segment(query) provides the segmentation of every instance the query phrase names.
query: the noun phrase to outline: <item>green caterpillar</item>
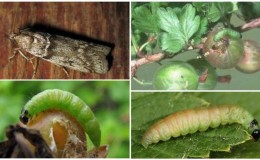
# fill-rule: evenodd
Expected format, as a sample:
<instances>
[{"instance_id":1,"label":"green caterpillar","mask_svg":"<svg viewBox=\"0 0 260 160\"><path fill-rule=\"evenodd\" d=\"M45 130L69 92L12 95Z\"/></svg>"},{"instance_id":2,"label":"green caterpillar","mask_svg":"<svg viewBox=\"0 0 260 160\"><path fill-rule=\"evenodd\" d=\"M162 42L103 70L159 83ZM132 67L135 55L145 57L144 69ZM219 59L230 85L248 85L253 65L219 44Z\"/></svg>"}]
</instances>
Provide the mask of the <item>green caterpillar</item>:
<instances>
[{"instance_id":1,"label":"green caterpillar","mask_svg":"<svg viewBox=\"0 0 260 160\"><path fill-rule=\"evenodd\" d=\"M234 38L240 38L241 36L242 35L238 32L228 28L225 28L221 30L214 36L214 41L217 42L221 40L224 36L228 36Z\"/></svg>"},{"instance_id":2,"label":"green caterpillar","mask_svg":"<svg viewBox=\"0 0 260 160\"><path fill-rule=\"evenodd\" d=\"M220 125L224 125L229 124L236 123L240 124L251 132L253 139L258 140L260 136L260 131L258 127L258 123L249 112L237 106L231 105L223 105L221 106L205 107L185 110L174 113L160 120L151 126L144 134L141 143L146 149L150 144L159 142L160 140L164 141L168 140L172 137L178 137L182 135L192 134L198 131L206 131L209 127L214 128L218 127Z\"/></svg>"},{"instance_id":3,"label":"green caterpillar","mask_svg":"<svg viewBox=\"0 0 260 160\"><path fill-rule=\"evenodd\" d=\"M46 90L36 95L29 101L27 103L24 107L21 113L20 118L21 122L25 124L27 124L30 118L34 116L38 113L51 109L55 109L63 111L68 113L77 119L84 129L85 131L88 135L95 146L99 146L100 144L101 133L99 124L93 113L89 107L78 97L70 92L64 91L57 89L49 89L51 90Z\"/></svg>"}]
</instances>

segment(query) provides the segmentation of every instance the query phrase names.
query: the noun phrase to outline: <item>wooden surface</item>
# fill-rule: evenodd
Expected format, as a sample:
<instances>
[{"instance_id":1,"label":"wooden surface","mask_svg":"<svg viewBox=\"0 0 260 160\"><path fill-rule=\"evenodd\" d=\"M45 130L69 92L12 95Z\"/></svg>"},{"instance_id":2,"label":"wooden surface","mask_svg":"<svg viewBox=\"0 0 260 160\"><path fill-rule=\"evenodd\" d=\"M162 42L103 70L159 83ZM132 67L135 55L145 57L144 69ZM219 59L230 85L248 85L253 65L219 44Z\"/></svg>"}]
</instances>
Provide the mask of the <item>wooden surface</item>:
<instances>
[{"instance_id":1,"label":"wooden surface","mask_svg":"<svg viewBox=\"0 0 260 160\"><path fill-rule=\"evenodd\" d=\"M89 38L107 43L114 47L112 52L109 58L111 65L109 72L105 74L83 73L75 70L67 69L69 74L69 78L74 79L125 79L129 78L129 2L121 2L117 3L113 2L51 2L2 2L0 5L0 19L1 23L0 28L1 33L0 40L1 43L0 48L0 79L31 79L33 74L33 65L20 55L18 54L13 60L9 62L8 59L13 53L14 49L17 47L8 37L10 33L19 31L19 29L23 29L29 26L35 26L46 27L47 30L54 28L58 30ZM35 79L66 79L68 78L62 68L44 60L40 60ZM34 57L30 54L26 53L26 57ZM33 59L34 64L37 59Z\"/></svg>"}]
</instances>

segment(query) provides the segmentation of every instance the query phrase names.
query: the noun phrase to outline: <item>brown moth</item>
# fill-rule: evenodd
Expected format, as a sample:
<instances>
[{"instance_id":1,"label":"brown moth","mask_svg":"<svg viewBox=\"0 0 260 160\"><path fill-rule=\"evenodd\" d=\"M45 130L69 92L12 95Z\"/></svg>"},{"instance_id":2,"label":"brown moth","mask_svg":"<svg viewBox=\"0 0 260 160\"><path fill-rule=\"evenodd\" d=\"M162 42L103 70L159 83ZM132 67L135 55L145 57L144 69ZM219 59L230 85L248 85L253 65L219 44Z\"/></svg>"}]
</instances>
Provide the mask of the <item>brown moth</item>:
<instances>
[{"instance_id":1,"label":"brown moth","mask_svg":"<svg viewBox=\"0 0 260 160\"><path fill-rule=\"evenodd\" d=\"M70 68L78 71L85 72L91 72L101 74L108 72L108 62L106 58L109 53L110 53L111 49L110 47L102 45L75 39L58 35L42 32L33 31L30 29L20 30L20 33L16 34L11 34L10 39L15 41L18 47L17 50L21 55L23 50L37 57L41 58L50 62L57 65Z\"/></svg>"}]
</instances>

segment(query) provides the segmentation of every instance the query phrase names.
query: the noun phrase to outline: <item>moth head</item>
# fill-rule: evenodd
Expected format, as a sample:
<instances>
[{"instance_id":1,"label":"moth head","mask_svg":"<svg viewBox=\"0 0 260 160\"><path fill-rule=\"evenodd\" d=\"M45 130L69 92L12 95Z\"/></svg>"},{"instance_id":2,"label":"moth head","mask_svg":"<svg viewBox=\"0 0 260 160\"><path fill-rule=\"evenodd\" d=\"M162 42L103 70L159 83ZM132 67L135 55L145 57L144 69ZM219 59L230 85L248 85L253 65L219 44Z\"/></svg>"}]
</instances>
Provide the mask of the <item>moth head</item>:
<instances>
[{"instance_id":1,"label":"moth head","mask_svg":"<svg viewBox=\"0 0 260 160\"><path fill-rule=\"evenodd\" d=\"M22 110L22 112L19 118L20 118L20 121L25 124L27 124L29 120L29 115L28 110Z\"/></svg>"},{"instance_id":2,"label":"moth head","mask_svg":"<svg viewBox=\"0 0 260 160\"><path fill-rule=\"evenodd\" d=\"M14 34L10 35L10 39L16 40L15 41L19 47L19 48L23 49L27 49L31 48L31 44L33 43L34 39L32 36L22 33L20 34Z\"/></svg>"},{"instance_id":3,"label":"moth head","mask_svg":"<svg viewBox=\"0 0 260 160\"><path fill-rule=\"evenodd\" d=\"M260 130L259 129L255 129L252 133L253 134L251 134L254 140L257 141L259 139L260 135Z\"/></svg>"}]
</instances>

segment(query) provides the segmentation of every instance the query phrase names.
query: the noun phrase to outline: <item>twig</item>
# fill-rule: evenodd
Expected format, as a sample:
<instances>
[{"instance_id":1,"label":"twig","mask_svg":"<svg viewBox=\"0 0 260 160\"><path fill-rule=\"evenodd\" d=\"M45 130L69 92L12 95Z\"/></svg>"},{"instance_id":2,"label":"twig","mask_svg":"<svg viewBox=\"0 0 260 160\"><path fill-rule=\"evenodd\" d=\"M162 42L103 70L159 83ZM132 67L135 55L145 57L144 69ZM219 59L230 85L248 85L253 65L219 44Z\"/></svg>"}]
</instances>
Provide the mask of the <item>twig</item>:
<instances>
[{"instance_id":1,"label":"twig","mask_svg":"<svg viewBox=\"0 0 260 160\"><path fill-rule=\"evenodd\" d=\"M134 77L138 68L143 65L146 64L159 61L163 59L165 56L165 54L163 53L155 53L157 54L149 55L144 55L146 56L137 60L132 60L131 63L131 77Z\"/></svg>"},{"instance_id":2,"label":"twig","mask_svg":"<svg viewBox=\"0 0 260 160\"><path fill-rule=\"evenodd\" d=\"M260 18L256 18L258 19L255 19L241 26L241 30L250 30L251 29L260 27Z\"/></svg>"},{"instance_id":3,"label":"twig","mask_svg":"<svg viewBox=\"0 0 260 160\"><path fill-rule=\"evenodd\" d=\"M146 42L139 48L137 50L137 56L140 58L142 58L146 56L142 51L145 47L156 40L156 37L154 36L150 36Z\"/></svg>"},{"instance_id":4,"label":"twig","mask_svg":"<svg viewBox=\"0 0 260 160\"><path fill-rule=\"evenodd\" d=\"M199 82L204 83L205 83L208 77L208 69L207 69L200 75L199 80Z\"/></svg>"},{"instance_id":5,"label":"twig","mask_svg":"<svg viewBox=\"0 0 260 160\"><path fill-rule=\"evenodd\" d=\"M231 75L224 75L222 76L218 76L218 82L221 83L229 83L231 80Z\"/></svg>"},{"instance_id":6,"label":"twig","mask_svg":"<svg viewBox=\"0 0 260 160\"><path fill-rule=\"evenodd\" d=\"M142 85L152 85L152 82L148 82L142 81L138 79L135 77L132 78L139 84Z\"/></svg>"}]
</instances>

